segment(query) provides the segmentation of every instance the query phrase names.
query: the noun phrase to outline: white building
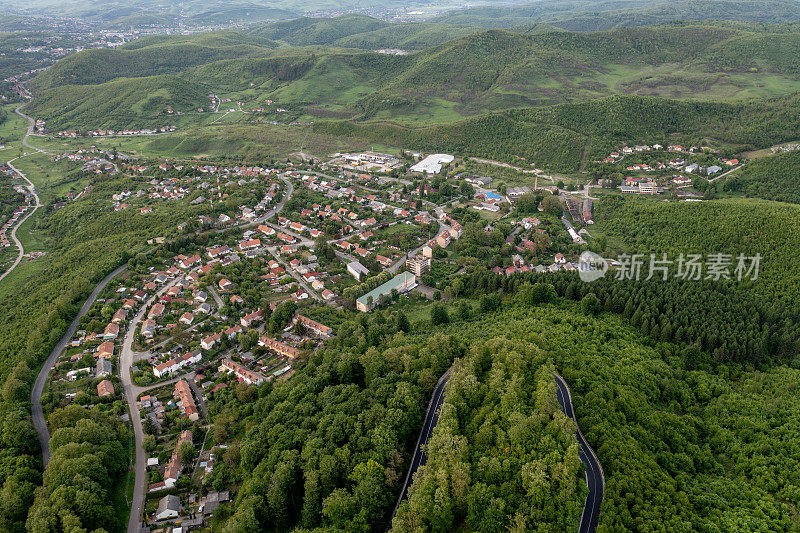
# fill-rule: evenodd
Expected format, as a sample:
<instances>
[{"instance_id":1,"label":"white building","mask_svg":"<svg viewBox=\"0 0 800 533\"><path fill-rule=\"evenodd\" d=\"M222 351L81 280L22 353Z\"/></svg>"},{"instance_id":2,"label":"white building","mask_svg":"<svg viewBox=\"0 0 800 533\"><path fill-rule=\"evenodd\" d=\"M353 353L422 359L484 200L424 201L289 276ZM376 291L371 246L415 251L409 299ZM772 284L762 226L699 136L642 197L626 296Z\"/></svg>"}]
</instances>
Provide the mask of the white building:
<instances>
[{"instance_id":1,"label":"white building","mask_svg":"<svg viewBox=\"0 0 800 533\"><path fill-rule=\"evenodd\" d=\"M454 160L454 156L447 154L431 154L421 161L410 167L410 171L429 174L436 174L440 172L443 164L452 162Z\"/></svg>"}]
</instances>

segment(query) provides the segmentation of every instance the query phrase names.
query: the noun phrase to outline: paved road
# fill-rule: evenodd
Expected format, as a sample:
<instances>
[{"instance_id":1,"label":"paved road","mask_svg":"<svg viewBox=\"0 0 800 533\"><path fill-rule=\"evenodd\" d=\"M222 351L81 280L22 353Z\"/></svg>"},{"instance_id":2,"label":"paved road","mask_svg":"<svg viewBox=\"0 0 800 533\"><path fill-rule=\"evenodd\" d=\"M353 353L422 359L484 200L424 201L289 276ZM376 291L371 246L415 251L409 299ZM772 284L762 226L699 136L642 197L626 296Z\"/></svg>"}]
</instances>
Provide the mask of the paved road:
<instances>
[{"instance_id":1,"label":"paved road","mask_svg":"<svg viewBox=\"0 0 800 533\"><path fill-rule=\"evenodd\" d=\"M290 267L276 251L276 247L267 247L267 249L277 262L282 265L285 271L295 278L299 285L317 301L322 301L321 296L316 293L294 269Z\"/></svg>"},{"instance_id":2,"label":"paved road","mask_svg":"<svg viewBox=\"0 0 800 533\"><path fill-rule=\"evenodd\" d=\"M192 378L193 372L170 380L146 387L142 387L133 383L130 372L130 367L136 362L136 354L132 349L133 342L136 328L144 317L146 308L171 287L176 284L179 278L176 278L162 288L145 303L131 321L124 339L120 357L120 374L129 410L131 423L134 431L135 449L135 477L133 495L127 530L128 533L139 533L146 488L146 454L143 447L144 434L137 399L143 392L175 382L183 378ZM238 227L245 227L254 226L268 220L281 211L293 193L294 188L291 181L281 176L287 187L282 199L275 207L254 221ZM195 390L201 408L205 413L205 405L200 394ZM313 291L309 291L313 295L317 296ZM191 387L193 382L189 379Z\"/></svg>"},{"instance_id":3,"label":"paved road","mask_svg":"<svg viewBox=\"0 0 800 533\"><path fill-rule=\"evenodd\" d=\"M581 517L579 528L579 533L593 533L597 528L604 490L605 481L602 467L596 455L583 436L574 413L570 391L566 383L560 375L554 374L557 387L557 398L567 416L575 421L576 427L576 436L581 447L580 458L586 468L586 480L589 490Z\"/></svg>"},{"instance_id":4,"label":"paved road","mask_svg":"<svg viewBox=\"0 0 800 533\"><path fill-rule=\"evenodd\" d=\"M401 256L400 259L387 269L390 273L395 274L404 266L407 259L409 257L417 255L422 248L432 239L428 239L417 247L409 252ZM444 231L448 231L452 228L440 220L437 220L439 227L436 236L432 237L435 238Z\"/></svg>"},{"instance_id":5,"label":"paved road","mask_svg":"<svg viewBox=\"0 0 800 533\"><path fill-rule=\"evenodd\" d=\"M440 409L444 399L444 393L445 387L450 375L449 369L439 380L433 392L424 421L422 429L419 436L405 481L392 516L394 517L402 501L406 499L408 494L408 490L419 467L425 464L427 460L427 456L423 448L429 441L433 430L436 426L438 422Z\"/></svg>"},{"instance_id":6,"label":"paved road","mask_svg":"<svg viewBox=\"0 0 800 533\"><path fill-rule=\"evenodd\" d=\"M221 297L213 285L209 285L208 288L217 306L217 310L216 315L219 315L219 311L223 307L224 303Z\"/></svg>"},{"instance_id":7,"label":"paved road","mask_svg":"<svg viewBox=\"0 0 800 533\"><path fill-rule=\"evenodd\" d=\"M15 243L18 250L18 254L12 265L3 273L0 276L1 281L19 265L24 256L24 249L22 244L16 235L18 229L32 214L42 206L34 185L23 173L13 166L12 162L19 158L14 158L6 163L11 168L28 184L27 188L35 199L35 206L19 219L17 223L12 229L10 234L11 238ZM28 144L27 141L28 136L32 134L34 123L33 119L20 111L21 105L15 109L15 113L27 119L29 123L28 129L22 140L23 145L37 151L41 150Z\"/></svg>"},{"instance_id":8,"label":"paved road","mask_svg":"<svg viewBox=\"0 0 800 533\"><path fill-rule=\"evenodd\" d=\"M17 231L26 220L37 210L42 206L39 197L36 192L33 184L25 175L12 165L12 160L7 162L7 165L19 174L23 180L27 182L29 191L35 199L35 205L24 216L20 218L12 229L10 235L18 250L17 257L9 268L0 275L0 280L4 279L10 273L20 264L24 256L24 248L17 236Z\"/></svg>"},{"instance_id":9,"label":"paved road","mask_svg":"<svg viewBox=\"0 0 800 533\"><path fill-rule=\"evenodd\" d=\"M132 379L130 369L135 360L135 353L132 348L136 328L145 316L149 306L171 287L175 285L180 278L176 278L162 288L145 302L129 324L122 346L119 365L120 375L129 409L131 423L134 430L135 444L135 477L133 494L127 532L132 533L140 533L140 520L145 496L146 474L146 456L143 446L144 434L137 401L139 395L150 388L161 386L176 380L172 380L149 387L142 387L135 384Z\"/></svg>"},{"instance_id":10,"label":"paved road","mask_svg":"<svg viewBox=\"0 0 800 533\"><path fill-rule=\"evenodd\" d=\"M50 436L44 416L41 404L41 397L51 371L58 357L75 333L80 319L86 314L97 298L100 293L111 280L128 267L123 264L106 276L95 288L81 308L78 314L62 337L53 349L40 371L36 379L31 395L33 424L37 432L41 447L44 466L48 464L50 456L49 444Z\"/></svg>"},{"instance_id":11,"label":"paved road","mask_svg":"<svg viewBox=\"0 0 800 533\"><path fill-rule=\"evenodd\" d=\"M46 152L46 151L29 144L27 141L28 137L33 134L33 130L35 125L35 122L33 118L25 114L21 110L22 104L15 109L15 113L20 116L26 119L29 123L27 131L25 135L22 140L22 144L26 147L38 152Z\"/></svg>"},{"instance_id":12,"label":"paved road","mask_svg":"<svg viewBox=\"0 0 800 533\"><path fill-rule=\"evenodd\" d=\"M744 165L742 164L724 172L712 178L708 179L709 182L713 182L719 179L739 170L739 169L743 168Z\"/></svg>"},{"instance_id":13,"label":"paved road","mask_svg":"<svg viewBox=\"0 0 800 533\"><path fill-rule=\"evenodd\" d=\"M293 183L284 176L279 177L283 181L287 188L280 201L274 208L255 220L249 223L241 225L240 228L245 228L255 226L265 222L273 217L282 210L288 200L292 196L294 189ZM226 231L224 229L219 231Z\"/></svg>"}]
</instances>

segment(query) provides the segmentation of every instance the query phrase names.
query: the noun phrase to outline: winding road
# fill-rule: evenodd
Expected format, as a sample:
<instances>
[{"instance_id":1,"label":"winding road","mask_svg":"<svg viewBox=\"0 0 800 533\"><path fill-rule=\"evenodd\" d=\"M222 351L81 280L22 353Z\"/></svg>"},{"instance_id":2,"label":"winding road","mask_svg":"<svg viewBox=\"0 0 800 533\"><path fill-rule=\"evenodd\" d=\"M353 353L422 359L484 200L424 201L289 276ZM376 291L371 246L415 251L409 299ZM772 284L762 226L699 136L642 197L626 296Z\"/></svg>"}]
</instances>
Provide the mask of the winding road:
<instances>
[{"instance_id":1,"label":"winding road","mask_svg":"<svg viewBox=\"0 0 800 533\"><path fill-rule=\"evenodd\" d=\"M36 193L34 184L19 170L13 166L12 162L19 158L14 158L5 163L20 176L27 184L28 189L35 200L35 204L32 210L28 211L25 216L21 217L12 229L10 235L18 250L18 255L10 267L0 275L0 281L13 271L20 263L24 256L24 249L22 244L16 235L17 231L26 220L37 210L42 206L38 194ZM27 141L28 136L32 134L34 123L33 119L20 111L21 106L15 109L15 113L27 119L29 123L27 131L22 140L23 145L37 151L43 151L28 144Z\"/></svg>"},{"instance_id":2,"label":"winding road","mask_svg":"<svg viewBox=\"0 0 800 533\"><path fill-rule=\"evenodd\" d=\"M580 457L586 468L586 481L589 490L581 516L579 528L579 533L593 533L597 528L604 490L605 480L602 467L595 453L585 439L580 429L573 409L570 390L563 378L559 374L554 374L557 387L557 397L565 414L576 423L576 436L581 448Z\"/></svg>"},{"instance_id":3,"label":"winding road","mask_svg":"<svg viewBox=\"0 0 800 533\"><path fill-rule=\"evenodd\" d=\"M31 395L33 424L37 432L42 450L43 463L46 468L50 458L49 440L50 436L44 416L41 404L41 397L49 376L58 357L77 330L79 321L88 311L94 303L100 293L111 280L127 268L127 264L119 267L106 276L95 288L84 303L67 330L51 352L37 376Z\"/></svg>"},{"instance_id":4,"label":"winding road","mask_svg":"<svg viewBox=\"0 0 800 533\"><path fill-rule=\"evenodd\" d=\"M440 409L443 403L445 386L450 376L450 370L449 368L437 383L429 403L422 429L420 433L402 489L392 515L395 516L402 501L406 499L408 495L408 490L413 481L413 477L417 470L426 463L427 457L424 448L429 442L433 430L436 426L438 422Z\"/></svg>"}]
</instances>

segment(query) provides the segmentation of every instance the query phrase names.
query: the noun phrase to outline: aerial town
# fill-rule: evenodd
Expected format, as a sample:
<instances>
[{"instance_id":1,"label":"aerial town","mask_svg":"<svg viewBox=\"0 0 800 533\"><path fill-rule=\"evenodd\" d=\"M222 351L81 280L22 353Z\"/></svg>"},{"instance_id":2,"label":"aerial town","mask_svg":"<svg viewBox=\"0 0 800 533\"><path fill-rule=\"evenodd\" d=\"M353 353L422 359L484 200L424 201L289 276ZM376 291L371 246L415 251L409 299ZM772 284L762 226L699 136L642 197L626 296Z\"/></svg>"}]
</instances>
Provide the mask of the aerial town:
<instances>
[{"instance_id":1,"label":"aerial town","mask_svg":"<svg viewBox=\"0 0 800 533\"><path fill-rule=\"evenodd\" d=\"M800 242L800 80L797 67L800 0L671 2L654 0L463 4L421 0L403 6L389 1L179 2L8 0L0 5L0 508L0 531L12 533L361 532L365 533L482 532L794 531L799 529L800 461L800 275L794 266Z\"/></svg>"}]
</instances>

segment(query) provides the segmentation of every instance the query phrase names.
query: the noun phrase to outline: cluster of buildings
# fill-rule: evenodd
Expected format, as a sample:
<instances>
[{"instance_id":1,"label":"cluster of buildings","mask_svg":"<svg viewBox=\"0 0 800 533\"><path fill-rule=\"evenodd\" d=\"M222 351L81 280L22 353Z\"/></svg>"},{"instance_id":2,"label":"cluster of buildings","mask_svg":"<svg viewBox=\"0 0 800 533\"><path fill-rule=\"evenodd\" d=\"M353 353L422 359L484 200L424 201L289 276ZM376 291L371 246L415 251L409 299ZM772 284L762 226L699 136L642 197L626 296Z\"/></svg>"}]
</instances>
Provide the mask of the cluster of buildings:
<instances>
[{"instance_id":1,"label":"cluster of buildings","mask_svg":"<svg viewBox=\"0 0 800 533\"><path fill-rule=\"evenodd\" d=\"M340 159L343 164L354 169L370 171L387 172L399 167L401 163L397 157L392 155L370 151L347 154L340 154L337 159L336 155L333 160Z\"/></svg>"},{"instance_id":2,"label":"cluster of buildings","mask_svg":"<svg viewBox=\"0 0 800 533\"><path fill-rule=\"evenodd\" d=\"M18 207L13 210L10 217L0 227L0 248L12 246L9 236L12 229L23 214L27 211L30 206L30 202L27 197L33 198L32 197L29 192L26 196L26 204Z\"/></svg>"},{"instance_id":3,"label":"cluster of buildings","mask_svg":"<svg viewBox=\"0 0 800 533\"><path fill-rule=\"evenodd\" d=\"M175 383L174 397L177 399L179 408L180 408L183 415L191 421L197 421L200 415L196 405L194 399L190 385L184 378Z\"/></svg>"},{"instance_id":4,"label":"cluster of buildings","mask_svg":"<svg viewBox=\"0 0 800 533\"><path fill-rule=\"evenodd\" d=\"M240 364L228 358L224 358L221 363L218 369L221 372L231 373L241 382L250 385L259 385L267 379L259 373L252 371Z\"/></svg>"},{"instance_id":5,"label":"cluster of buildings","mask_svg":"<svg viewBox=\"0 0 800 533\"><path fill-rule=\"evenodd\" d=\"M182 464L180 453L181 444L186 443L192 444L192 431L187 429L182 432L176 443L168 464L164 470L163 475L163 481L151 484L148 489L148 492L156 492L162 490L174 488L177 481L186 465Z\"/></svg>"},{"instance_id":6,"label":"cluster of buildings","mask_svg":"<svg viewBox=\"0 0 800 533\"><path fill-rule=\"evenodd\" d=\"M124 136L155 135L154 134L175 132L176 126L162 126L154 129L138 129L134 130L130 129L121 130L103 129L92 130L84 132L80 132L77 130L64 130L57 132L57 136L64 138L76 138L80 136L93 137Z\"/></svg>"}]
</instances>

